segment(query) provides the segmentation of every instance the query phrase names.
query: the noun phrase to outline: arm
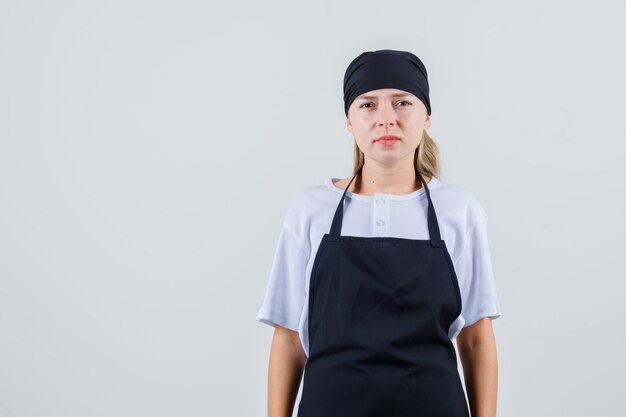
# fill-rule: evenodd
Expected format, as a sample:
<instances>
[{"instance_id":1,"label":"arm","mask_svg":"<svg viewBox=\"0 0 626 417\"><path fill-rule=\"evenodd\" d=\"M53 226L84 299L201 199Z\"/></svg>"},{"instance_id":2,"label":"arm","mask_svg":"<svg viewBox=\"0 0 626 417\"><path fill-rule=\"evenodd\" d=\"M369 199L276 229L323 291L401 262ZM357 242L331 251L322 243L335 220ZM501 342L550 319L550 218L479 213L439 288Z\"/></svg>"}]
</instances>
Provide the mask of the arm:
<instances>
[{"instance_id":1,"label":"arm","mask_svg":"<svg viewBox=\"0 0 626 417\"><path fill-rule=\"evenodd\" d=\"M276 325L272 341L269 364L268 381L268 417L291 417L293 410L304 368L307 359L300 341L298 333L284 327Z\"/></svg>"},{"instance_id":2,"label":"arm","mask_svg":"<svg viewBox=\"0 0 626 417\"><path fill-rule=\"evenodd\" d=\"M496 417L498 372L497 353L491 318L486 317L473 324L464 328L457 337L457 345L462 365L470 409L472 417Z\"/></svg>"}]
</instances>

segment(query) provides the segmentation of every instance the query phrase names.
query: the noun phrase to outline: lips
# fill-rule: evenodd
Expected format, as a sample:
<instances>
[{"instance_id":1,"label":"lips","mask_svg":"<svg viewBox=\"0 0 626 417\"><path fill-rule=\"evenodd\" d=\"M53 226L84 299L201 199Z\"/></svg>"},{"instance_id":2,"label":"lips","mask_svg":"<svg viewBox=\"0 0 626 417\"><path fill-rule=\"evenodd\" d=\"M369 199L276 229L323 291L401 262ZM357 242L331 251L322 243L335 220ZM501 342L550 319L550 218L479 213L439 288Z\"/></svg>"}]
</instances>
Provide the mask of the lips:
<instances>
[{"instance_id":1,"label":"lips","mask_svg":"<svg viewBox=\"0 0 626 417\"><path fill-rule=\"evenodd\" d=\"M394 135L385 135L376 139L375 142L380 141L384 141L399 140L400 138Z\"/></svg>"},{"instance_id":2,"label":"lips","mask_svg":"<svg viewBox=\"0 0 626 417\"><path fill-rule=\"evenodd\" d=\"M373 142L381 144L384 146L389 146L394 144L400 140L400 138L394 135L386 135L380 137Z\"/></svg>"}]
</instances>

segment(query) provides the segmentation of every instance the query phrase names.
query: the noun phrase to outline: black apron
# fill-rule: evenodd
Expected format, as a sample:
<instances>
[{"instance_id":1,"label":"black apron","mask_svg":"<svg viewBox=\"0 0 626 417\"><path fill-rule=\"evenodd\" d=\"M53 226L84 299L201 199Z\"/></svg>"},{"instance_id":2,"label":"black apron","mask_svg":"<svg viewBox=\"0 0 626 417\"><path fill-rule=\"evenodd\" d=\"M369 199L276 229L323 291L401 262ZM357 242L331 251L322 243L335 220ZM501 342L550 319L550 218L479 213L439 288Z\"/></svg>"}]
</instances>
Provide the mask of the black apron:
<instances>
[{"instance_id":1,"label":"black apron","mask_svg":"<svg viewBox=\"0 0 626 417\"><path fill-rule=\"evenodd\" d=\"M343 203L348 188L360 170L354 176L344 191L335 213L329 233L324 234L315 257L310 278L308 314L309 354L305 367L302 392L297 417L469 417L468 406L457 368L456 351L448 335L449 327L461 313L460 291L451 258L440 233L428 186L416 168L416 175L424 186L428 202L428 225L430 240L417 240L394 237L342 236Z\"/></svg>"}]
</instances>

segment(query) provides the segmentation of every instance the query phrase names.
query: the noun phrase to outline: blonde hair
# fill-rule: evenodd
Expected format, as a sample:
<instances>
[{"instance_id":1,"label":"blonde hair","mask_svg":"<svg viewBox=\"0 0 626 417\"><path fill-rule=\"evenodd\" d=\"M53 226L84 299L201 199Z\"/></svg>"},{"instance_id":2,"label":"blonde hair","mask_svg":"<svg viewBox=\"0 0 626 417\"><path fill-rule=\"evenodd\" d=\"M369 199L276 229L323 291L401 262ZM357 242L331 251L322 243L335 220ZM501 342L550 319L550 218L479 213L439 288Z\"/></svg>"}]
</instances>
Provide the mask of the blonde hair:
<instances>
[{"instance_id":1,"label":"blonde hair","mask_svg":"<svg viewBox=\"0 0 626 417\"><path fill-rule=\"evenodd\" d=\"M428 133L427 130L423 130L422 138L415 152L414 161L415 166L420 173L431 177L433 176L439 178L440 172L439 150L437 144ZM362 167L364 163L364 155L355 141L354 144L354 155L353 174L356 174Z\"/></svg>"}]
</instances>

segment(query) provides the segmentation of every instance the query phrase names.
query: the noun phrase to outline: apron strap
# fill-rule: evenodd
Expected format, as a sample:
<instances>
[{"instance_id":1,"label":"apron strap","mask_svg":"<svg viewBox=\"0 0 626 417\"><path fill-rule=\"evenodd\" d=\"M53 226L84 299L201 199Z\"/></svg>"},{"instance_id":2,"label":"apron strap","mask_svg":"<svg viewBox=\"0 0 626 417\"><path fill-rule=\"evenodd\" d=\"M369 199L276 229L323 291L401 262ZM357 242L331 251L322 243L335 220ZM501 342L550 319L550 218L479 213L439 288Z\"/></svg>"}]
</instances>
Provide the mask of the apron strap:
<instances>
[{"instance_id":1,"label":"apron strap","mask_svg":"<svg viewBox=\"0 0 626 417\"><path fill-rule=\"evenodd\" d=\"M428 186L416 167L415 166L416 175L424 186L428 201L428 214L427 212L429 235L432 248L433 247L442 247L443 243L440 235L440 231L430 193ZM339 241L342 226L343 216L343 211L345 196L349 187L357 175L361 173L363 165L362 165L352 178L346 187L343 193L334 215L331 227L329 241Z\"/></svg>"}]
</instances>

